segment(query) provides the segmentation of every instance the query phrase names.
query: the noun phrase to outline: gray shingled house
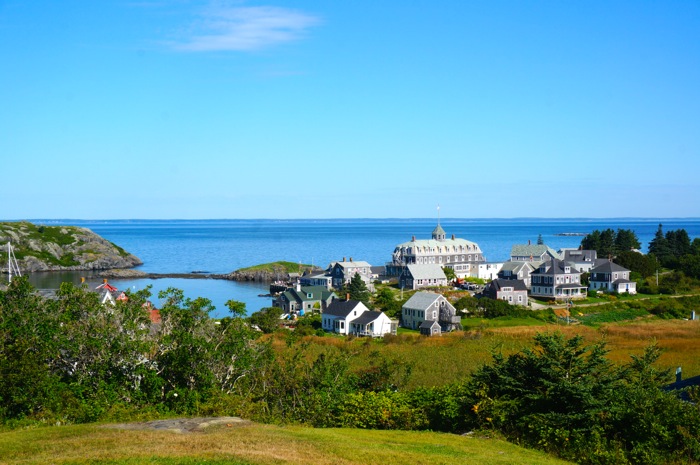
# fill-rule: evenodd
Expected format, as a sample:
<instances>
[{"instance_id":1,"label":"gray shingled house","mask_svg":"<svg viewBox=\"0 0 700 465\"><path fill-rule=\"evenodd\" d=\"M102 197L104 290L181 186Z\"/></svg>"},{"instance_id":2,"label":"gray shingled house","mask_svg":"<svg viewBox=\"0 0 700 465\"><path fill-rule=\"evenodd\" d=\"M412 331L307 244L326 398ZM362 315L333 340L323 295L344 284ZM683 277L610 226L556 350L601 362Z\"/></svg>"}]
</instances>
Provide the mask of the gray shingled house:
<instances>
[{"instance_id":1,"label":"gray shingled house","mask_svg":"<svg viewBox=\"0 0 700 465\"><path fill-rule=\"evenodd\" d=\"M429 286L444 286L448 285L446 276L441 266L432 264L425 264L421 265L407 265L399 278L399 287L413 290Z\"/></svg>"},{"instance_id":2,"label":"gray shingled house","mask_svg":"<svg viewBox=\"0 0 700 465\"><path fill-rule=\"evenodd\" d=\"M601 260L590 272L589 285L589 289L595 291L601 291L636 294L636 282L629 280L631 271L609 260Z\"/></svg>"},{"instance_id":3,"label":"gray shingled house","mask_svg":"<svg viewBox=\"0 0 700 465\"><path fill-rule=\"evenodd\" d=\"M537 297L547 298L555 300L561 300L582 299L586 297L586 286L582 285L580 279L581 273L573 266L566 262L558 260L553 260L550 262L543 262L540 267L531 274L531 279L530 296Z\"/></svg>"},{"instance_id":4,"label":"gray shingled house","mask_svg":"<svg viewBox=\"0 0 700 465\"><path fill-rule=\"evenodd\" d=\"M484 296L494 299L507 301L511 305L528 306L528 290L524 282L519 279L495 279L488 283L482 292Z\"/></svg>"},{"instance_id":5,"label":"gray shingled house","mask_svg":"<svg viewBox=\"0 0 700 465\"><path fill-rule=\"evenodd\" d=\"M420 329L424 322L428 321L437 323L440 328L440 332L447 332L452 331L461 327L461 319L457 314L455 307L441 294L421 291L413 295L402 307L402 326L413 329ZM436 333L431 329L431 335ZM434 326L431 322L430 328Z\"/></svg>"}]
</instances>

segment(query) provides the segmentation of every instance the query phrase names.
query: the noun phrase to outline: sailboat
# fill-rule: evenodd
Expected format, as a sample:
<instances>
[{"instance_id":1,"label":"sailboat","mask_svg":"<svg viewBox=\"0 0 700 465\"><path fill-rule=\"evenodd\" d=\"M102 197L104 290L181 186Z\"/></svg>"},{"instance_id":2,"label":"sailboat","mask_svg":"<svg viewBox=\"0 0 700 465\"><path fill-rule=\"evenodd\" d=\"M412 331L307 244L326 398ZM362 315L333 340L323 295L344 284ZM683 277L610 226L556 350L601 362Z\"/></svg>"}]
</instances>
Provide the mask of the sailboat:
<instances>
[{"instance_id":1,"label":"sailboat","mask_svg":"<svg viewBox=\"0 0 700 465\"><path fill-rule=\"evenodd\" d=\"M18 263L15 257L12 246L9 240L7 244L8 254L8 282L11 283L13 274L21 277L21 272L19 268Z\"/></svg>"}]
</instances>

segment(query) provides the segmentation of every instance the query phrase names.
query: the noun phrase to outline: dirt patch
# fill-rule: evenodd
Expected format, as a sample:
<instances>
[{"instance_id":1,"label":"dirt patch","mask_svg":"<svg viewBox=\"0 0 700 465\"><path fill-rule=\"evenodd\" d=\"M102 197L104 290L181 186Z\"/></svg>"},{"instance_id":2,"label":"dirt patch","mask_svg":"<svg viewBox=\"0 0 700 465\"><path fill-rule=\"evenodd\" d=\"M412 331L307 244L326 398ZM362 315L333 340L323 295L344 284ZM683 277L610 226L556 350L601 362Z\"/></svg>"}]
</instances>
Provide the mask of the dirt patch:
<instances>
[{"instance_id":1,"label":"dirt patch","mask_svg":"<svg viewBox=\"0 0 700 465\"><path fill-rule=\"evenodd\" d=\"M157 420L146 422L125 423L104 425L105 428L109 428L129 430L150 430L169 431L177 433L184 433L201 432L210 427L214 426L229 427L227 428L246 426L252 424L252 422L236 417L198 417L196 418L187 418L163 420Z\"/></svg>"}]
</instances>

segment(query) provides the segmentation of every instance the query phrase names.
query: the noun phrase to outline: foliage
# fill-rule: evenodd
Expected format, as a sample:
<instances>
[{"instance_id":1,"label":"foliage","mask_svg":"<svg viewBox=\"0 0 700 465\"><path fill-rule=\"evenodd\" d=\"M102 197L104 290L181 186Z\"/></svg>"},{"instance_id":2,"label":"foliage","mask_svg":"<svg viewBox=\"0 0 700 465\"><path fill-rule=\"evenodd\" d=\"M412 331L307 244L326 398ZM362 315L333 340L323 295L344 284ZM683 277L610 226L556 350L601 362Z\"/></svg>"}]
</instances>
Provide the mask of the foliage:
<instances>
[{"instance_id":1,"label":"foliage","mask_svg":"<svg viewBox=\"0 0 700 465\"><path fill-rule=\"evenodd\" d=\"M243 272L241 273L264 271L268 272L299 273L315 268L309 264L304 264L286 261L276 261L271 263L261 264L236 270L236 272Z\"/></svg>"},{"instance_id":2,"label":"foliage","mask_svg":"<svg viewBox=\"0 0 700 465\"><path fill-rule=\"evenodd\" d=\"M667 460L700 460L700 446L697 433L700 423L700 412L695 408L662 391L661 387L668 377L668 372L658 371L652 366L661 353L656 346L650 346L641 357L633 357L632 362L619 369L606 359L607 349L603 342L585 346L581 335L566 339L562 334L537 334L535 338L535 347L507 356L495 352L493 363L478 370L469 383L470 426L498 430L512 440L558 454L562 457L582 463L663 463Z\"/></svg>"},{"instance_id":3,"label":"foliage","mask_svg":"<svg viewBox=\"0 0 700 465\"><path fill-rule=\"evenodd\" d=\"M370 307L371 294L362 278L359 273L355 273L352 277L349 283L347 283L345 290L347 294L349 294L350 299L353 300L362 302L365 306Z\"/></svg>"},{"instance_id":4,"label":"foliage","mask_svg":"<svg viewBox=\"0 0 700 465\"><path fill-rule=\"evenodd\" d=\"M258 311L253 313L249 318L250 323L256 326L264 333L268 334L273 332L279 328L281 322L280 318L283 314L282 309L275 307L265 307Z\"/></svg>"},{"instance_id":5,"label":"foliage","mask_svg":"<svg viewBox=\"0 0 700 465\"><path fill-rule=\"evenodd\" d=\"M638 273L645 278L654 274L658 268L658 261L654 255L646 255L633 251L623 251L616 255L615 262L621 266L628 269L632 272Z\"/></svg>"},{"instance_id":6,"label":"foliage","mask_svg":"<svg viewBox=\"0 0 700 465\"><path fill-rule=\"evenodd\" d=\"M447 282L450 283L456 280L456 275L453 269L449 267L443 267L442 269L447 279Z\"/></svg>"},{"instance_id":7,"label":"foliage","mask_svg":"<svg viewBox=\"0 0 700 465\"><path fill-rule=\"evenodd\" d=\"M583 238L581 242L581 248L588 250L596 250L599 258L604 258L610 256L615 256L623 252L628 252L633 249L639 249L641 245L635 233L631 230L619 229L615 231L609 228L602 231L598 230L594 230Z\"/></svg>"},{"instance_id":8,"label":"foliage","mask_svg":"<svg viewBox=\"0 0 700 465\"><path fill-rule=\"evenodd\" d=\"M390 319L398 319L401 315L402 306L408 298L403 300L398 299L394 291L388 287L381 287L379 289L374 297L374 304L378 309L386 314Z\"/></svg>"}]
</instances>

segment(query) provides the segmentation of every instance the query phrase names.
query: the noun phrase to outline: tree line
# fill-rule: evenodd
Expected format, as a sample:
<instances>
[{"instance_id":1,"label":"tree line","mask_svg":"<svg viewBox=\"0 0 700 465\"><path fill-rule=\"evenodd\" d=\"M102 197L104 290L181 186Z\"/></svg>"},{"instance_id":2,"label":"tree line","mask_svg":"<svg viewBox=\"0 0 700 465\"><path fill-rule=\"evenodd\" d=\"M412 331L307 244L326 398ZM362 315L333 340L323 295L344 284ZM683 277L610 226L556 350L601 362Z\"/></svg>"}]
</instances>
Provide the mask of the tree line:
<instances>
[{"instance_id":1,"label":"tree line","mask_svg":"<svg viewBox=\"0 0 700 465\"><path fill-rule=\"evenodd\" d=\"M631 271L633 280L638 281L638 290L643 293L659 293L670 294L687 290L691 285L687 279L700 280L700 238L691 239L685 229L671 230L664 233L663 225L659 224L657 231L648 245L648 254L640 253L641 244L633 230L623 229L594 230L581 240L581 249L596 250L599 258L612 258L615 262ZM666 271L666 285L657 284L656 274Z\"/></svg>"}]
</instances>

